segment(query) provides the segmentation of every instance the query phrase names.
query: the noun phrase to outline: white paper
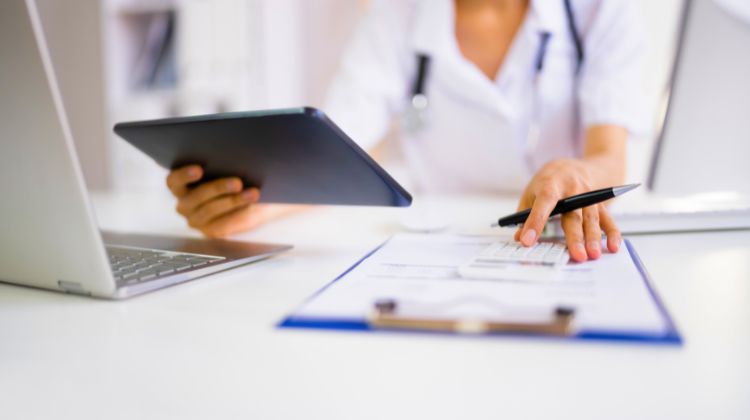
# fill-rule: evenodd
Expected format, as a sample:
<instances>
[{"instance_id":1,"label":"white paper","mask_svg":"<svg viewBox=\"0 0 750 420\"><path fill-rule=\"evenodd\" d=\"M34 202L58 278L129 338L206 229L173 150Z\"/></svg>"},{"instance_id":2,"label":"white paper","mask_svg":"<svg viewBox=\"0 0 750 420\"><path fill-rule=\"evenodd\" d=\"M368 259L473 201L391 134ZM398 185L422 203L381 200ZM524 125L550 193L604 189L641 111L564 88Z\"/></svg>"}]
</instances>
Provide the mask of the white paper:
<instances>
[{"instance_id":1,"label":"white paper","mask_svg":"<svg viewBox=\"0 0 750 420\"><path fill-rule=\"evenodd\" d=\"M343 320L363 320L372 312L374 303L382 299L393 299L414 311L443 318L497 320L527 319L539 314L549 314L558 306L573 307L576 312L574 324L576 330L657 334L664 333L668 325L624 244L617 254L604 253L599 260L567 265L559 279L546 282L530 282L499 280L477 280L460 278L456 268L494 241L496 237L441 234L399 234L390 239L387 243L353 270L306 303L292 317L296 319L309 318Z\"/></svg>"}]
</instances>

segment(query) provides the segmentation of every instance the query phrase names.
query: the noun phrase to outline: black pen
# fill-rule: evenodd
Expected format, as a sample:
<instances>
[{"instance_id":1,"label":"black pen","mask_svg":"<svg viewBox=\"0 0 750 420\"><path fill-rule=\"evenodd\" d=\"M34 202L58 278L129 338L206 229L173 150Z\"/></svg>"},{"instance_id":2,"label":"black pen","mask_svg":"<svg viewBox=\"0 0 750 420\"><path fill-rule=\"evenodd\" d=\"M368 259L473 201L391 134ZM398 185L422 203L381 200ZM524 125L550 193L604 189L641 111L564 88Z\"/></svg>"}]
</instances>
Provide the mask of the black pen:
<instances>
[{"instance_id":1,"label":"black pen","mask_svg":"<svg viewBox=\"0 0 750 420\"><path fill-rule=\"evenodd\" d=\"M552 216L568 212L599 203L618 196L637 188L641 184L631 184L622 186L611 187L584 193L572 196L559 200L549 216ZM504 227L522 224L526 221L532 209L527 209L522 211L500 218L497 223L492 225L494 227Z\"/></svg>"}]
</instances>

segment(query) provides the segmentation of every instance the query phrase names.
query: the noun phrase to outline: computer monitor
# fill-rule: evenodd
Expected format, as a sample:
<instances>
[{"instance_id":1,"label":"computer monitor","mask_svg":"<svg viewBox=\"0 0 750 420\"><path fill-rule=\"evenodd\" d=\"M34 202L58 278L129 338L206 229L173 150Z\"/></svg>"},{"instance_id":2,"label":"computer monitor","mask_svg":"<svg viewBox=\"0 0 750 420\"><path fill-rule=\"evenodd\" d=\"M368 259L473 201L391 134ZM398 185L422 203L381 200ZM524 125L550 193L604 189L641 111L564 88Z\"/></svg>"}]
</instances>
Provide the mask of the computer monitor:
<instances>
[{"instance_id":1,"label":"computer monitor","mask_svg":"<svg viewBox=\"0 0 750 420\"><path fill-rule=\"evenodd\" d=\"M685 4L680 40L672 78L666 118L655 149L647 187L655 192L672 195L682 195L713 192L735 192L750 196L750 22L717 1L701 0L688 0Z\"/></svg>"}]
</instances>

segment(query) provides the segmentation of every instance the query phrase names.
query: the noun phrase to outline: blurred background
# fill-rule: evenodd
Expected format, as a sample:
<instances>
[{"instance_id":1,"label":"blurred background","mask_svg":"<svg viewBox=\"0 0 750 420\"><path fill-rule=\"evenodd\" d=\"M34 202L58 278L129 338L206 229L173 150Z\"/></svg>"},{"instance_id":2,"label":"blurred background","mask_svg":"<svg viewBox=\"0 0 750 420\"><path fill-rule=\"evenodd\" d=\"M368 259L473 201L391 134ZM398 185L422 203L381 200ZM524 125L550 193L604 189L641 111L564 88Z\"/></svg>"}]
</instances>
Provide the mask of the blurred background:
<instances>
[{"instance_id":1,"label":"blurred background","mask_svg":"<svg viewBox=\"0 0 750 420\"><path fill-rule=\"evenodd\" d=\"M165 172L149 159L115 136L111 129L115 122L209 113L307 105L320 106L343 49L359 18L368 9L366 0L37 0L43 25L86 179L90 189L142 190L163 188ZM639 2L649 42L648 61L643 84L654 110L654 130L644 138L629 143L629 179L644 181L659 118L659 105L663 100L672 65L682 0L631 0Z\"/></svg>"}]
</instances>

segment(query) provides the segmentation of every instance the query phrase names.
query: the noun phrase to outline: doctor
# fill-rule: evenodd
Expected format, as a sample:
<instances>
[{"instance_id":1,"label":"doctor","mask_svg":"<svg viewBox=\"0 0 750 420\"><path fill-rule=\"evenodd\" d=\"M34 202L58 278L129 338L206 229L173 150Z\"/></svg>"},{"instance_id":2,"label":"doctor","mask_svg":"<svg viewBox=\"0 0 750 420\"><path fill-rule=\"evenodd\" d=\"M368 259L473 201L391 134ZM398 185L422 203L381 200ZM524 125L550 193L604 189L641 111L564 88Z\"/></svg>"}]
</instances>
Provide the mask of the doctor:
<instances>
[{"instance_id":1,"label":"doctor","mask_svg":"<svg viewBox=\"0 0 750 420\"><path fill-rule=\"evenodd\" d=\"M398 129L400 145L418 192L474 192L497 193L522 192L518 208L533 208L528 220L515 235L526 247L535 244L556 202L561 198L597 188L624 183L625 172L625 146L629 134L643 127L640 87L642 48L636 4L631 0L374 0L350 43L331 88L325 110L363 148L372 150L395 122ZM270 207L254 205L261 192L253 188L244 190L239 179L217 180L188 191L186 185L201 178L201 167L189 166L171 172L166 182L178 199L178 211L196 228L210 236L222 236L251 228L279 213ZM578 262L600 257L602 232L606 233L609 252L619 250L620 233L604 205L597 205L563 215L561 221L571 257Z\"/></svg>"}]
</instances>

